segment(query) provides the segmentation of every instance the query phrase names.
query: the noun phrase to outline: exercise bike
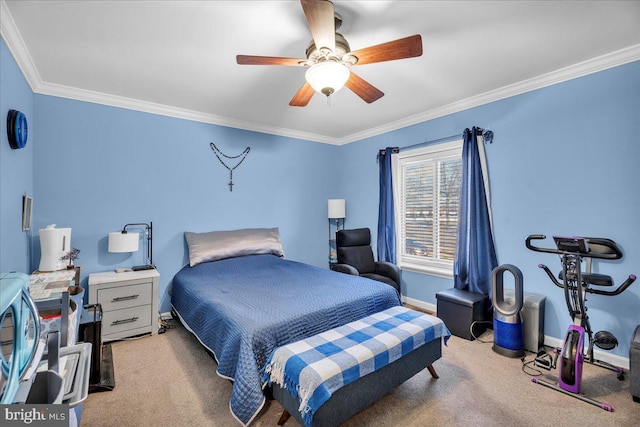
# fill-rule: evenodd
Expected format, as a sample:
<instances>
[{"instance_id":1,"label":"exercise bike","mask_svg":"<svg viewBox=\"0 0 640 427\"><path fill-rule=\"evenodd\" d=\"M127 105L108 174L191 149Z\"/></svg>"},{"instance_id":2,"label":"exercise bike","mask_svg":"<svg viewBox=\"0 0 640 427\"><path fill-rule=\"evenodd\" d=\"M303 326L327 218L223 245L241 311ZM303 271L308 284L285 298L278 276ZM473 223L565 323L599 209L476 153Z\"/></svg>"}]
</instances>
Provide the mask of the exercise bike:
<instances>
[{"instance_id":1,"label":"exercise bike","mask_svg":"<svg viewBox=\"0 0 640 427\"><path fill-rule=\"evenodd\" d=\"M628 288L636 279L636 275L631 275L617 288L609 291L603 289L615 286L611 276L591 272L591 259L618 260L624 255L613 240L602 238L580 237L564 237L554 236L555 249L537 247L532 244L531 240L543 240L547 237L543 235L531 235L526 238L526 247L533 251L561 255L562 270L559 275L560 282L546 265L539 264L556 286L563 289L567 307L573 322L569 327L562 348L555 351L555 357L550 360L539 354L535 365L548 370L555 367L560 356L557 385L532 377L533 382L564 393L609 411L613 410L610 405L589 398L580 394L583 363L587 362L617 372L619 380L624 380L624 370L594 358L594 345L604 350L611 350L617 346L618 342L614 335L607 331L592 332L586 305L587 293L609 296L618 295ZM581 272L582 259L586 259L586 272ZM588 341L587 351L584 353L585 337Z\"/></svg>"}]
</instances>

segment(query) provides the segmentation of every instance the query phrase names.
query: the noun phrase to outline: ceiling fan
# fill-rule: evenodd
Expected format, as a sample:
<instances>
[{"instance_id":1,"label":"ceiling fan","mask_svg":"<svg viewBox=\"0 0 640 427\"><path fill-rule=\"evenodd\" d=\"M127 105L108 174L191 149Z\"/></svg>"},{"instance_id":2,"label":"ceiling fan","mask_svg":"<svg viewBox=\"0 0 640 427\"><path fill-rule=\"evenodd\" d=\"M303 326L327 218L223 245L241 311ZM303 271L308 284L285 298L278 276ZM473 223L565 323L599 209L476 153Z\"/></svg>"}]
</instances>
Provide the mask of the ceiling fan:
<instances>
[{"instance_id":1,"label":"ceiling fan","mask_svg":"<svg viewBox=\"0 0 640 427\"><path fill-rule=\"evenodd\" d=\"M289 105L303 107L307 105L316 91L328 97L345 85L367 103L372 103L382 97L384 93L351 71L347 67L421 56L422 52L422 42L420 34L352 51L346 39L336 31L340 27L342 20L339 14L335 13L333 2L326 0L301 0L302 7L313 38L306 50L306 59L264 56L236 55L237 63L241 65L271 65L308 67L305 77L306 81L290 101Z\"/></svg>"}]
</instances>

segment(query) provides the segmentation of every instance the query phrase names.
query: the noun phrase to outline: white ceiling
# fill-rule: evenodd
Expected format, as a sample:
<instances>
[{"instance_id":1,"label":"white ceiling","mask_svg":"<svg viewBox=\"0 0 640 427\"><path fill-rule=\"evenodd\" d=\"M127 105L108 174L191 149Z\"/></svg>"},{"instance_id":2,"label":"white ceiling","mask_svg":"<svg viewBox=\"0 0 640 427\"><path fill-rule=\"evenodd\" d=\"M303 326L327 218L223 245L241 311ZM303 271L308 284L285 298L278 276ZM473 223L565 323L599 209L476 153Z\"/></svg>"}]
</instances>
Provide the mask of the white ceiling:
<instances>
[{"instance_id":1,"label":"white ceiling","mask_svg":"<svg viewBox=\"0 0 640 427\"><path fill-rule=\"evenodd\" d=\"M341 144L610 67L640 59L640 1L334 1L336 11L344 17L341 32L354 50L416 34L422 35L424 52L421 57L359 66L354 71L386 94L378 101L368 105L346 88L331 96L329 107L325 97L317 93L305 109L287 104L304 82L304 68L294 67L236 65L235 54L304 58L311 36L299 1L1 1L1 33L34 91L229 126L335 144Z\"/></svg>"}]
</instances>

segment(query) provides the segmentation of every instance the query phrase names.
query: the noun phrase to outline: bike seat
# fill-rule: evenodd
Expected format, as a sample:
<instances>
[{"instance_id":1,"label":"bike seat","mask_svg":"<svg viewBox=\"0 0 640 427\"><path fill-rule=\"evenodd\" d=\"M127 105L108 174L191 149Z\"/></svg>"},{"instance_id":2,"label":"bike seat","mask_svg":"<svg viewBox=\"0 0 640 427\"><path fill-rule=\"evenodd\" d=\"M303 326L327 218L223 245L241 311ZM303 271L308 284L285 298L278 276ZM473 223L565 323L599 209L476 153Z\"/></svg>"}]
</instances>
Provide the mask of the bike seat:
<instances>
[{"instance_id":1,"label":"bike seat","mask_svg":"<svg viewBox=\"0 0 640 427\"><path fill-rule=\"evenodd\" d=\"M593 273L589 274L585 273L581 273L582 280L586 283L597 286L607 286L609 287L614 285L614 281L610 276L602 274ZM564 275L562 271L559 274L560 280L564 280Z\"/></svg>"}]
</instances>

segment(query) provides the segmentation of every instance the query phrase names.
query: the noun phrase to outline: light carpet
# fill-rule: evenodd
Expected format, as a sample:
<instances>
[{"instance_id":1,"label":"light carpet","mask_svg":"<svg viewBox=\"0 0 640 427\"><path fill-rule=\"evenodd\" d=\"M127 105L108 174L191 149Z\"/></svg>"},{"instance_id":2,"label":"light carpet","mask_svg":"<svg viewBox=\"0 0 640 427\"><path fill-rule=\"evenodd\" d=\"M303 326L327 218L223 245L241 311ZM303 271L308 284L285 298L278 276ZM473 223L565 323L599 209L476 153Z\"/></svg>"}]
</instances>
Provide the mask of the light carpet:
<instances>
[{"instance_id":1,"label":"light carpet","mask_svg":"<svg viewBox=\"0 0 640 427\"><path fill-rule=\"evenodd\" d=\"M453 337L443 351L443 357L433 364L440 378L435 381L425 369L383 398L343 424L347 427L366 426L555 426L640 426L640 403L633 402L629 389L629 378L619 382L614 373L591 365L585 365L582 392L591 398L609 403L615 412L609 412L531 382L531 377L522 372L522 362L518 359L509 359L493 352L490 344ZM114 391L90 394L84 405L81 425L90 427L111 426L241 426L229 412L231 382L215 374L217 364L193 335L176 322L171 322L175 327L163 334L112 343L116 386ZM251 426L275 426L283 409L276 401L268 401ZM553 382L554 371L543 373L543 378ZM488 342L493 338L490 330L480 338ZM298 426L291 417L284 426ZM527 354L527 361L534 356Z\"/></svg>"}]
</instances>

